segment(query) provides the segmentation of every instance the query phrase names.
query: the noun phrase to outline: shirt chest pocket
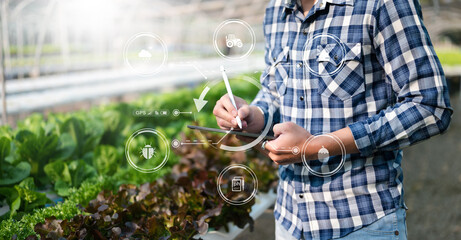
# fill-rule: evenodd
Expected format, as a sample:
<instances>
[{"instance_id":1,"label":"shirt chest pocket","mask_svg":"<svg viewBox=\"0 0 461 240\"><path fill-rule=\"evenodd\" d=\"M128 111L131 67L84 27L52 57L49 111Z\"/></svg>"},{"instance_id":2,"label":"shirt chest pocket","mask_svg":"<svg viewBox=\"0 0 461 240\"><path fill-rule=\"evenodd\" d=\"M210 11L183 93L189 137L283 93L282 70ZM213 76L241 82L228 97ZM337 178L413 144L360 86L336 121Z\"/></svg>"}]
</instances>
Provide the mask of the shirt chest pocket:
<instances>
[{"instance_id":1,"label":"shirt chest pocket","mask_svg":"<svg viewBox=\"0 0 461 240\"><path fill-rule=\"evenodd\" d=\"M315 60L311 59L310 63L317 64L315 71L310 71L316 80L316 84L318 92L321 95L329 98L342 100L344 101L365 91L365 83L362 59L362 47L361 43L345 43L339 44L331 43L333 44L317 45L316 49L312 49L316 52L315 56Z\"/></svg>"},{"instance_id":2,"label":"shirt chest pocket","mask_svg":"<svg viewBox=\"0 0 461 240\"><path fill-rule=\"evenodd\" d=\"M268 86L272 94L276 97L281 98L285 95L290 84L289 78L292 65L289 60L289 46L284 48L278 48L271 51L272 58L271 59L271 66L269 69L267 78L264 79L266 87Z\"/></svg>"}]
</instances>

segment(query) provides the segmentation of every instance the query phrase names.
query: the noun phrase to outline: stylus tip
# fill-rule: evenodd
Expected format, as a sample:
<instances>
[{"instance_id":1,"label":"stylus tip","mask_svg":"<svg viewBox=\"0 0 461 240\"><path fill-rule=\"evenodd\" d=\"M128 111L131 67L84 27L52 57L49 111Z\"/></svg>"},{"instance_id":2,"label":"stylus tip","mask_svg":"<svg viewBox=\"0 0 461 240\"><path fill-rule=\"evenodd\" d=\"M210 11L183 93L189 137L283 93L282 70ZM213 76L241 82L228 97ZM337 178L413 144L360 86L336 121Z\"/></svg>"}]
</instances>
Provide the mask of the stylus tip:
<instances>
[{"instance_id":1,"label":"stylus tip","mask_svg":"<svg viewBox=\"0 0 461 240\"><path fill-rule=\"evenodd\" d=\"M242 128L242 123L238 115L236 118L236 120L238 125L241 130Z\"/></svg>"}]
</instances>

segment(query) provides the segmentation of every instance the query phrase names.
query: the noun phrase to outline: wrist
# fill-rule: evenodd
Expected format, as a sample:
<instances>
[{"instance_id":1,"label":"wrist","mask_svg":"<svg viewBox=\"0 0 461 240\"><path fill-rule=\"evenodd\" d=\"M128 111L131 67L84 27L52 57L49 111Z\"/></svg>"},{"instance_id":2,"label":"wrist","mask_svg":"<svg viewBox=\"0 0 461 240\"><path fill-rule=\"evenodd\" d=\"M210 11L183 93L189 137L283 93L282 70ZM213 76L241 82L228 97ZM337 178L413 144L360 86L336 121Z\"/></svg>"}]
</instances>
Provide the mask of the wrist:
<instances>
[{"instance_id":1,"label":"wrist","mask_svg":"<svg viewBox=\"0 0 461 240\"><path fill-rule=\"evenodd\" d=\"M306 147L306 159L309 160L317 160L319 152L321 149L325 149L331 154L329 155L333 155L335 144L331 141L335 141L330 138L330 137L320 135L312 138Z\"/></svg>"},{"instance_id":2,"label":"wrist","mask_svg":"<svg viewBox=\"0 0 461 240\"><path fill-rule=\"evenodd\" d=\"M344 154L349 153L354 153L358 152L357 148L356 148L354 140L348 128L345 128L332 133L317 136L312 139L308 145L306 151L306 156L308 160L314 160L318 159L318 155L319 151L323 148L327 150L330 156L335 156Z\"/></svg>"}]
</instances>

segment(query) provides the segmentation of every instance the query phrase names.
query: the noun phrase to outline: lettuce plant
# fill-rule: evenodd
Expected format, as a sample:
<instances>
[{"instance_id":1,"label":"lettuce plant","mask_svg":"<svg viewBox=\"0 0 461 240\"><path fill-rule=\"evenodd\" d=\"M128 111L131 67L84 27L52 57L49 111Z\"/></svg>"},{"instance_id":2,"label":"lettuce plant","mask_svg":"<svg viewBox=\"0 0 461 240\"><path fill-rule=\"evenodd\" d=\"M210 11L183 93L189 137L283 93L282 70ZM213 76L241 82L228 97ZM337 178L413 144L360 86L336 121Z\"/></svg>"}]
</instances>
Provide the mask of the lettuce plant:
<instances>
[{"instance_id":1,"label":"lettuce plant","mask_svg":"<svg viewBox=\"0 0 461 240\"><path fill-rule=\"evenodd\" d=\"M180 163L175 166L170 174L150 183L146 183L139 186L128 184L121 185L116 193L109 190L104 190L84 208L83 213L77 215L70 219L62 219L54 217L49 217L42 223L36 224L34 230L43 239L57 239L62 237L68 239L118 239L122 238L147 239L190 239L198 233L205 233L211 228L215 229L226 228L228 223L230 222L242 228L248 223L253 228L253 220L250 216L251 206L255 203L254 200L244 205L237 207L228 204L223 201L217 192L217 176L220 169L229 164L256 162L254 166L256 172L275 176L276 167L270 162L255 156L248 158L246 154L241 152L229 153L218 151L209 145L199 147L185 147L177 150L176 154L181 156ZM276 178L266 176L260 180L262 186L267 186L267 190L274 185ZM238 145L234 138L228 138L223 141L227 145ZM220 136L208 134L207 138L218 140ZM36 238L32 234L29 238Z\"/></svg>"},{"instance_id":2,"label":"lettuce plant","mask_svg":"<svg viewBox=\"0 0 461 240\"><path fill-rule=\"evenodd\" d=\"M0 186L6 186L14 184L19 182L29 176L31 169L31 167L29 163L21 161L21 162L12 161L11 158L9 160L8 158L10 154L11 146L12 144L10 139L6 137L1 137L0 140Z\"/></svg>"}]
</instances>

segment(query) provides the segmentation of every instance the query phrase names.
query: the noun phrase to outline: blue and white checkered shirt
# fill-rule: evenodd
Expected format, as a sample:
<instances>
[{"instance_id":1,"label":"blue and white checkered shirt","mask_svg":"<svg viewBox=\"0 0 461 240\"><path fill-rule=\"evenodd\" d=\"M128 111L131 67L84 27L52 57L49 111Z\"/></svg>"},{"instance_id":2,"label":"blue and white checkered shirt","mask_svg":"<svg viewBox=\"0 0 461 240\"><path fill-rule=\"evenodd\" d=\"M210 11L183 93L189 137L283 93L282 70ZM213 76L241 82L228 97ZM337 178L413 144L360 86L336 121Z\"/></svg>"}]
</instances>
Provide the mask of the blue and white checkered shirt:
<instances>
[{"instance_id":1,"label":"blue and white checkered shirt","mask_svg":"<svg viewBox=\"0 0 461 240\"><path fill-rule=\"evenodd\" d=\"M280 180L275 211L276 220L296 238L315 239L329 239L342 237L353 231L368 225L403 206L402 148L429 138L446 130L450 122L452 111L443 71L422 21L421 9L417 0L318 0L305 18L296 0L272 0L266 10L264 29L266 45L266 69L261 80L263 87L270 92L270 100L260 92L252 104L262 109L267 118L269 105L276 106L275 122L293 122L303 127L312 134L327 133L347 127L351 130L360 153L346 155L344 165L339 172L329 177L319 177L308 172L302 163L279 167ZM335 169L342 157L334 156L327 161L327 169ZM321 170L325 169L324 162L310 161L313 167Z\"/></svg>"}]
</instances>

